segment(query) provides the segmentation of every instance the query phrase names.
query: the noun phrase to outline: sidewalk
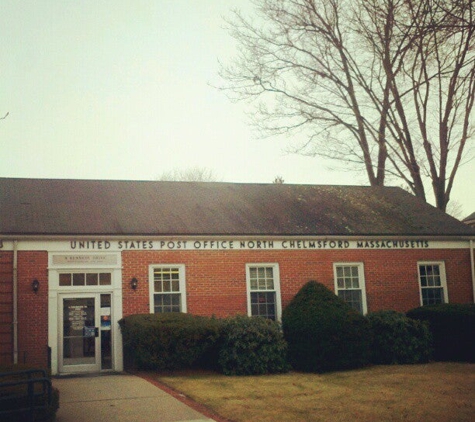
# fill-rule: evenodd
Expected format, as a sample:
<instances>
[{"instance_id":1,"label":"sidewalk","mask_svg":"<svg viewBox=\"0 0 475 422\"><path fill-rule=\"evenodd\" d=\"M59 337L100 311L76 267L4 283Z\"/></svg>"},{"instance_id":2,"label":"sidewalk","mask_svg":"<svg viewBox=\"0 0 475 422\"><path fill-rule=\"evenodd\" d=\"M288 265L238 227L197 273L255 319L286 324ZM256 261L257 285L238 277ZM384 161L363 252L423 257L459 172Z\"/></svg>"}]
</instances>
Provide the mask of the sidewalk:
<instances>
[{"instance_id":1,"label":"sidewalk","mask_svg":"<svg viewBox=\"0 0 475 422\"><path fill-rule=\"evenodd\" d=\"M139 377L128 374L113 374L107 375L63 377L53 378L53 386L60 390L60 408L57 413L56 422L153 422L212 422L213 420L186 405L151 383Z\"/></svg>"}]
</instances>

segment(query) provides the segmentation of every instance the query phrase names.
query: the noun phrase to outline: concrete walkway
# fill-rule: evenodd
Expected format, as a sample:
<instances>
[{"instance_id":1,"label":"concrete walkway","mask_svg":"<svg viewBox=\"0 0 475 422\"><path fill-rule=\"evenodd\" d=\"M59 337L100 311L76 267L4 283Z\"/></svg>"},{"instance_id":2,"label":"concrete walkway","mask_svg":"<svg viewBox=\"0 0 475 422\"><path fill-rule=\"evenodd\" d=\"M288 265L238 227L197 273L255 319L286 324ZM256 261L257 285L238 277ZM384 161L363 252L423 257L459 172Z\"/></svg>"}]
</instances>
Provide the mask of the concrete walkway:
<instances>
[{"instance_id":1,"label":"concrete walkway","mask_svg":"<svg viewBox=\"0 0 475 422\"><path fill-rule=\"evenodd\" d=\"M60 390L60 408L57 413L56 422L100 422L104 421L125 422L210 422L214 421L193 409L151 383L137 376L126 374L113 374L109 375L60 377L53 379L53 386Z\"/></svg>"}]
</instances>

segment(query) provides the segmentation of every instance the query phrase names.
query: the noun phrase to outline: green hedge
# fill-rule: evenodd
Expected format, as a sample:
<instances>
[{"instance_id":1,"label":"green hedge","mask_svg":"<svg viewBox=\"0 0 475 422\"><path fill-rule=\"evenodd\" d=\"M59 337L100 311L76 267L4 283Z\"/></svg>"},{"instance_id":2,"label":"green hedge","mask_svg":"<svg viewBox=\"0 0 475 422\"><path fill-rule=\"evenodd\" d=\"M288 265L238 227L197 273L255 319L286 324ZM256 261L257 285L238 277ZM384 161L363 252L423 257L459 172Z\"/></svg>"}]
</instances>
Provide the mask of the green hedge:
<instances>
[{"instance_id":1,"label":"green hedge","mask_svg":"<svg viewBox=\"0 0 475 422\"><path fill-rule=\"evenodd\" d=\"M27 384L23 384L15 386L0 388L0 397L5 398L12 395L11 399L0 400L0 411L13 409L28 408L27 391ZM53 387L52 390L52 404L43 409L39 409L35 411L34 422L50 422L55 420L56 414L59 407L59 390ZM4 420L10 422L25 422L30 420L27 413L22 412L4 415L0 414L0 420ZM24 365L0 365L0 374L8 374L16 372L37 369ZM0 377L0 383L14 382L27 379L27 375L12 375L14 374ZM35 398L35 406L44 406L46 397L42 395ZM42 386L35 382L35 392L42 392ZM43 377L41 374L34 374L33 378ZM50 377L49 371L46 371L47 377Z\"/></svg>"},{"instance_id":2,"label":"green hedge","mask_svg":"<svg viewBox=\"0 0 475 422\"><path fill-rule=\"evenodd\" d=\"M284 339L279 324L271 320L258 317L237 316L231 318L227 318L223 322L219 352L219 368L225 375L255 375L286 372L289 368L287 361L287 345Z\"/></svg>"},{"instance_id":3,"label":"green hedge","mask_svg":"<svg viewBox=\"0 0 475 422\"><path fill-rule=\"evenodd\" d=\"M310 372L321 372L339 370L361 367L369 363L371 336L368 320L351 307L323 285L314 281L310 281L302 288L284 310L282 319L284 335L288 343L290 363L294 369Z\"/></svg>"},{"instance_id":4,"label":"green hedge","mask_svg":"<svg viewBox=\"0 0 475 422\"><path fill-rule=\"evenodd\" d=\"M420 307L407 312L407 316L414 319L428 322L433 338L434 351L433 358L439 361L456 361L475 362L475 304L441 304Z\"/></svg>"},{"instance_id":5,"label":"green hedge","mask_svg":"<svg viewBox=\"0 0 475 422\"><path fill-rule=\"evenodd\" d=\"M371 359L373 363L380 364L409 364L424 363L429 361L432 350L432 338L427 322L414 320L399 312L389 310L387 311L379 311L368 314L367 316L372 334L373 341L371 349Z\"/></svg>"},{"instance_id":6,"label":"green hedge","mask_svg":"<svg viewBox=\"0 0 475 422\"><path fill-rule=\"evenodd\" d=\"M155 370L188 368L204 362L212 353L220 332L220 321L214 318L201 317L180 313L165 313L163 314L141 314L128 316L119 321L122 332L126 367L130 369L150 369Z\"/></svg>"},{"instance_id":7,"label":"green hedge","mask_svg":"<svg viewBox=\"0 0 475 422\"><path fill-rule=\"evenodd\" d=\"M239 316L220 319L177 313L131 315L119 321L123 335L126 369L161 370L191 368L209 368L216 369L228 375L253 375L286 372L291 365L294 369L309 372L320 372L342 370L360 367L369 363L386 364L402 364L428 362L431 350L431 335L427 322L412 319L394 311L383 311L372 313L364 317L320 283L308 282L283 311L282 328L278 323L262 318ZM473 359L473 321L460 323L460 316L458 311L457 330L447 321L447 310L443 319L448 332L465 333L449 340L451 347L458 345ZM418 312L426 315L431 307L425 307L410 313L411 317L417 317ZM464 318L475 309L462 307ZM433 318L431 328L438 327ZM471 339L471 348L466 339ZM461 338L466 340L460 346ZM436 315L441 314L438 307ZM468 336L469 326L472 332Z\"/></svg>"}]
</instances>

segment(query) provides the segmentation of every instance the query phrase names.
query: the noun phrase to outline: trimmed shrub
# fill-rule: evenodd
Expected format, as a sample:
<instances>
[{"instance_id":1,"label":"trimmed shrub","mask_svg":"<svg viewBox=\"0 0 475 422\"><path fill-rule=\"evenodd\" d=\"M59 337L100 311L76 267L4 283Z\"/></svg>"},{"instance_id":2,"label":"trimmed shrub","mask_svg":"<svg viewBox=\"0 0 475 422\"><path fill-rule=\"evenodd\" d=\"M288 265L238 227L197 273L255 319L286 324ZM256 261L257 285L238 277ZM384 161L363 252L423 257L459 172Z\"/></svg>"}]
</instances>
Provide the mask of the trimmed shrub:
<instances>
[{"instance_id":1,"label":"trimmed shrub","mask_svg":"<svg viewBox=\"0 0 475 422\"><path fill-rule=\"evenodd\" d=\"M408 364L425 363L429 361L431 354L432 337L427 323L423 321L412 320L402 313L390 310L388 311L380 311L368 314L367 317L371 327L373 341L371 349L371 358L373 363L380 364Z\"/></svg>"},{"instance_id":2,"label":"trimmed shrub","mask_svg":"<svg viewBox=\"0 0 475 422\"><path fill-rule=\"evenodd\" d=\"M294 369L309 372L322 372L360 367L369 363L371 337L368 320L323 285L314 281L310 281L301 289L285 309L282 318L284 335L289 345L289 360Z\"/></svg>"},{"instance_id":3,"label":"trimmed shrub","mask_svg":"<svg viewBox=\"0 0 475 422\"><path fill-rule=\"evenodd\" d=\"M420 307L412 310L407 313L408 317L422 321L427 321L433 337L433 342L434 350L433 359L440 361L454 361L475 362L475 304L440 304Z\"/></svg>"},{"instance_id":4,"label":"trimmed shrub","mask_svg":"<svg viewBox=\"0 0 475 422\"><path fill-rule=\"evenodd\" d=\"M0 411L5 411L17 409L28 409L29 405L28 400L28 388L26 383L20 385L0 388ZM36 422L50 422L55 420L56 414L59 407L59 390L53 386L51 391L52 397L52 403L44 408L35 410L33 420ZM27 380L28 376L25 374L16 374L8 375L8 374L16 372L37 369L26 365L0 365L0 373L7 375L0 378L0 383L17 382L15 381ZM31 420L28 412L16 412L15 413L4 415L0 415L0 420L7 420L10 422L26 422ZM38 383L34 383L35 393L40 394L35 397L35 405L41 407L46 405L46 397L41 394L43 391L43 386ZM32 378L42 378L42 373L34 373ZM46 371L47 377L50 378L49 371Z\"/></svg>"},{"instance_id":5,"label":"trimmed shrub","mask_svg":"<svg viewBox=\"0 0 475 422\"><path fill-rule=\"evenodd\" d=\"M214 318L201 317L180 313L166 313L164 314L141 314L128 316L119 321L123 336L124 352L126 366L130 369L147 369L156 370L189 368L205 361L207 354L211 353L220 334L220 321Z\"/></svg>"},{"instance_id":6,"label":"trimmed shrub","mask_svg":"<svg viewBox=\"0 0 475 422\"><path fill-rule=\"evenodd\" d=\"M287 372L288 368L286 357L287 351L287 345L284 339L279 324L271 320L258 317L237 316L223 320L222 335L219 352L219 368L225 375L255 375Z\"/></svg>"}]
</instances>

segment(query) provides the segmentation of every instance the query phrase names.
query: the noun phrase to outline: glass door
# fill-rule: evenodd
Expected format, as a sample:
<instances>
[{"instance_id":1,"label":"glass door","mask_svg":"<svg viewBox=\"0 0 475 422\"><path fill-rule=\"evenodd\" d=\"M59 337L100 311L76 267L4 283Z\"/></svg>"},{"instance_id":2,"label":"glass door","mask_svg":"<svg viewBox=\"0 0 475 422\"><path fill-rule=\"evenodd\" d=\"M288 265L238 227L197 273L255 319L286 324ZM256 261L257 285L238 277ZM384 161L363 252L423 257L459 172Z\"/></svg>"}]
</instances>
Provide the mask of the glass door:
<instances>
[{"instance_id":1,"label":"glass door","mask_svg":"<svg viewBox=\"0 0 475 422\"><path fill-rule=\"evenodd\" d=\"M60 317L59 321L61 321L59 346L60 368L60 372L93 372L100 371L101 367L101 346L100 323L100 294L79 294L75 295L60 295Z\"/></svg>"}]
</instances>

